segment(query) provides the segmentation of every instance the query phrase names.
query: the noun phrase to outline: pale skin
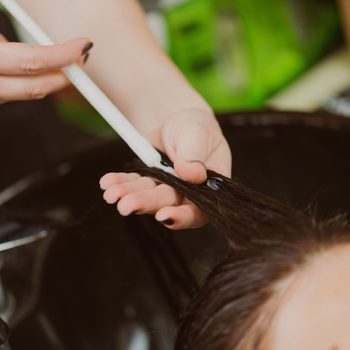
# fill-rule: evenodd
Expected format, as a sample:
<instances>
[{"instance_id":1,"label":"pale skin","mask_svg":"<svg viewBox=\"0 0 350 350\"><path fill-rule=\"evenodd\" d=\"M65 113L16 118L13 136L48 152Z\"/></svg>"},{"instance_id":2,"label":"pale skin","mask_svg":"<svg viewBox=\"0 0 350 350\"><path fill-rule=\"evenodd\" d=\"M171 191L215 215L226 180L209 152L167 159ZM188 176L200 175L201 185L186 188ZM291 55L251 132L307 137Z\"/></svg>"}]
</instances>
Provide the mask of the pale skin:
<instances>
[{"instance_id":1,"label":"pale skin","mask_svg":"<svg viewBox=\"0 0 350 350\"><path fill-rule=\"evenodd\" d=\"M295 273L282 283L282 288L278 288L283 292L279 299L277 311L273 317L273 321L270 326L262 349L275 350L346 350L350 348L350 244L345 244L320 253L311 258L304 268Z\"/></svg>"},{"instance_id":2,"label":"pale skin","mask_svg":"<svg viewBox=\"0 0 350 350\"><path fill-rule=\"evenodd\" d=\"M60 68L73 63L78 63L82 66L84 61L83 49L89 43L89 39L82 38L70 40L63 44L49 47L34 47L21 43L9 43L5 37L0 33L0 104L11 101L18 100L29 100L42 98L49 94L59 90L68 85L68 81L64 75L60 72Z\"/></svg>"},{"instance_id":3,"label":"pale skin","mask_svg":"<svg viewBox=\"0 0 350 350\"><path fill-rule=\"evenodd\" d=\"M0 58L0 101L5 102L13 100L40 98L65 86L68 82L58 70L74 61L82 64L87 55L81 53L90 41L95 43L85 68L90 75L144 136L156 147L167 154L174 163L175 170L180 177L192 183L202 183L206 178L206 168L227 176L231 176L231 153L211 109L203 99L188 83L179 71L159 47L150 32L143 13L136 0L86 0L82 1L60 0L19 0L25 9L33 16L56 42L65 44L49 47L33 47L23 44L0 42L0 57L11 57L5 62ZM117 207L122 216L137 212L154 214L156 219L172 229L180 229L201 226L206 223L206 218L194 205L166 185L157 185L153 180L141 178L137 174L111 173L103 177L100 182L106 201L111 204L118 202Z\"/></svg>"}]
</instances>

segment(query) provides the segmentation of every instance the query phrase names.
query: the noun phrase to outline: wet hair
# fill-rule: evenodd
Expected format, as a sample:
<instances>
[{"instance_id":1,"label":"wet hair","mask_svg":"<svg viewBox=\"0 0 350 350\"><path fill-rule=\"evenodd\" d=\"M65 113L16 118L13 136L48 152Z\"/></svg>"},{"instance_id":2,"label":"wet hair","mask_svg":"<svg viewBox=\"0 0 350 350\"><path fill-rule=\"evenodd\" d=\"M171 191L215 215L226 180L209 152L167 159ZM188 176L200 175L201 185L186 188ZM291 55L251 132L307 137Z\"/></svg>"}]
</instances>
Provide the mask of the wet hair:
<instances>
[{"instance_id":1,"label":"wet hair","mask_svg":"<svg viewBox=\"0 0 350 350\"><path fill-rule=\"evenodd\" d=\"M156 169L142 167L135 170L143 175L152 177L175 188L205 212L209 221L225 236L230 247L230 253L223 260L209 275L208 279L183 314L175 346L175 350L222 350L261 349L262 344L275 310L272 302L278 295L277 283L303 267L311 257L338 245L350 242L350 227L345 215L340 215L329 220L319 221L312 216L292 208L247 187L235 179L230 179L209 171L207 182L199 186L190 184Z\"/></svg>"},{"instance_id":2,"label":"wet hair","mask_svg":"<svg viewBox=\"0 0 350 350\"><path fill-rule=\"evenodd\" d=\"M203 185L193 185L159 170L137 165L130 169L143 175L152 177L173 187L194 203L205 212L210 223L225 237L230 248L228 253L209 275L207 280L181 316L181 321L174 350L258 350L262 348L266 333L273 318L275 310L273 302L279 297L278 283L303 267L311 257L340 244L350 243L350 226L344 214L329 220L318 221L312 216L297 210L249 188L236 179L230 179L208 170L208 179ZM61 231L82 225L87 218L98 213L93 208L82 217L69 222L62 222L35 214L1 210L0 221L12 221L26 225L38 225L45 228Z\"/></svg>"}]
</instances>

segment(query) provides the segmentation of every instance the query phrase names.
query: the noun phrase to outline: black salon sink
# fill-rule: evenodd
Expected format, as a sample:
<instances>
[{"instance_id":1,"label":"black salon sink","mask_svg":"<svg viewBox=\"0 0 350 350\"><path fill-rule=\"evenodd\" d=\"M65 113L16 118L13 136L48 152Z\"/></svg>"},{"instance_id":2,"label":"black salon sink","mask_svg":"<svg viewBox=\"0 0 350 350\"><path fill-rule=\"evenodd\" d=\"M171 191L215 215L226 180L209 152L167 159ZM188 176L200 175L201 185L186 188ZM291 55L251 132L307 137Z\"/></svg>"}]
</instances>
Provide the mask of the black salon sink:
<instances>
[{"instance_id":1,"label":"black salon sink","mask_svg":"<svg viewBox=\"0 0 350 350\"><path fill-rule=\"evenodd\" d=\"M160 226L149 216L122 218L114 208L103 203L98 183L100 176L107 172L124 170L133 155L120 140L96 148L58 165L34 174L22 183L28 184L4 205L9 216L13 215L25 231L35 227L46 228L51 225L51 229L44 239L26 247L13 249L9 254L8 266L4 271L4 278L10 290L17 290L18 308L23 308L23 300L35 294L31 307L13 322L11 344L13 349L78 350L171 350L179 315L209 271L225 255L225 245L219 233L209 226L203 229L174 233ZM220 120L234 154L234 173L246 184L301 209L311 206L315 214L322 217L345 211L350 207L349 159L350 151L350 120L323 114L312 115L299 113L255 112L221 116ZM13 261L24 261L23 252L24 248L31 262L28 272L38 283L25 283L17 270L13 268Z\"/></svg>"}]
</instances>

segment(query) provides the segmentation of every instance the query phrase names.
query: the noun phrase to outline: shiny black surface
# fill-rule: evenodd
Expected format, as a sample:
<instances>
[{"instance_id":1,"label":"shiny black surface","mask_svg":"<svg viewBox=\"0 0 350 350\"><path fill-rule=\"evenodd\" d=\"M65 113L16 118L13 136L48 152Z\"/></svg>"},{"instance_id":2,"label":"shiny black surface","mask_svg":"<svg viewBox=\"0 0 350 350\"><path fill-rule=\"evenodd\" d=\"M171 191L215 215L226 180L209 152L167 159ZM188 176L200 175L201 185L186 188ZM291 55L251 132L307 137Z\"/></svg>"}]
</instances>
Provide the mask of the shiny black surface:
<instances>
[{"instance_id":1,"label":"shiny black surface","mask_svg":"<svg viewBox=\"0 0 350 350\"><path fill-rule=\"evenodd\" d=\"M37 276L40 282L38 298L32 311L14 327L12 342L13 350L27 348L29 343L35 349L104 349L133 350L132 341L144 341L139 349L171 349L178 317L191 295L210 270L225 254L225 245L219 234L209 226L204 229L173 233L155 223L151 217L121 218L113 208L103 203L97 181L105 172L125 170L125 165L134 157L123 143L117 141L91 150L73 159L35 175L28 183L29 187L6 204L7 210L35 217L44 216L70 225L64 230L60 230L46 242L43 256ZM244 183L301 209L311 206L316 215L324 217L348 210L350 203L349 165L350 143L350 125L348 120L331 116L264 112L229 115L221 117L222 125L234 154L234 172ZM10 270L5 279L10 282Z\"/></svg>"},{"instance_id":2,"label":"shiny black surface","mask_svg":"<svg viewBox=\"0 0 350 350\"><path fill-rule=\"evenodd\" d=\"M155 225L151 217L125 218L116 215L115 209L104 205L98 183L99 177L108 170L122 170L124 163L133 158L124 144L118 143L90 151L78 158L32 177L37 181L28 181L29 188L5 205L7 212L14 212L17 219L23 214L22 226L26 222L30 225L28 218L33 217L36 225L39 216L56 220L71 227L59 231L50 246L40 273L40 296L35 311L15 330L11 341L13 349L21 349L29 340L36 349L132 349L132 341L143 341L144 349L171 349L176 327L175 321L181 309L195 288L195 283L172 237L165 229Z\"/></svg>"}]
</instances>

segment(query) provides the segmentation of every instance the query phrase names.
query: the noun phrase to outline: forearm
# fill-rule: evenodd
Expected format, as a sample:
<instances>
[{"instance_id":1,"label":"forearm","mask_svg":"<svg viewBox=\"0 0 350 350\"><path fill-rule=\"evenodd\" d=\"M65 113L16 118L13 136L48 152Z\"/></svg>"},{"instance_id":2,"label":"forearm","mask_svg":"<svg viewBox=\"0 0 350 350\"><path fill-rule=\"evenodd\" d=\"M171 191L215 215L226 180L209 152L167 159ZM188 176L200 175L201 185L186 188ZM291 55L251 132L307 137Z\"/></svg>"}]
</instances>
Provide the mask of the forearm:
<instances>
[{"instance_id":1,"label":"forearm","mask_svg":"<svg viewBox=\"0 0 350 350\"><path fill-rule=\"evenodd\" d=\"M76 36L88 36L95 43L87 68L88 72L140 131L147 135L171 115L182 109L199 109L211 114L211 110L203 99L193 90L173 64L158 46L149 30L143 13L136 0L59 0L20 0L29 13L33 15L55 41L61 42Z\"/></svg>"}]
</instances>

